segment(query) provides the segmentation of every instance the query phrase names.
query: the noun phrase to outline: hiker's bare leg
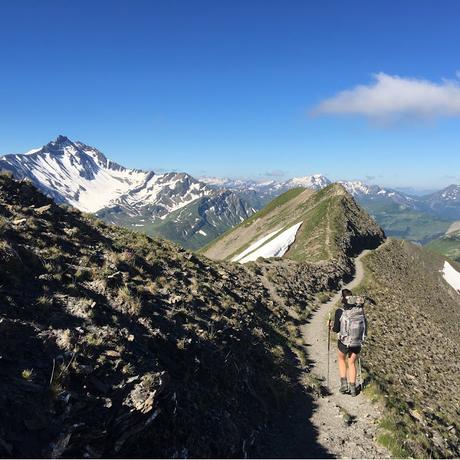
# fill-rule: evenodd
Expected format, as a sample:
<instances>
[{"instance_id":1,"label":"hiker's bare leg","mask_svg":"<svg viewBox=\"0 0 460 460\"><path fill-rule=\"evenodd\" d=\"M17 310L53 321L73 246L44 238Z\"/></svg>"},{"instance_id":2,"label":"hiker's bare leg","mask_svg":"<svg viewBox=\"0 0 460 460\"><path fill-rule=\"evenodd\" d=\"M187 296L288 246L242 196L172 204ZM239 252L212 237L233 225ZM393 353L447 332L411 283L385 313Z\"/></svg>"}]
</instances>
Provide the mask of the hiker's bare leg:
<instances>
[{"instance_id":1,"label":"hiker's bare leg","mask_svg":"<svg viewBox=\"0 0 460 460\"><path fill-rule=\"evenodd\" d=\"M347 374L346 359L346 355L339 350L338 351L338 362L340 378L346 378Z\"/></svg>"},{"instance_id":2,"label":"hiker's bare leg","mask_svg":"<svg viewBox=\"0 0 460 460\"><path fill-rule=\"evenodd\" d=\"M348 358L348 381L351 385L356 383L356 364L357 354L353 353L351 353Z\"/></svg>"}]
</instances>

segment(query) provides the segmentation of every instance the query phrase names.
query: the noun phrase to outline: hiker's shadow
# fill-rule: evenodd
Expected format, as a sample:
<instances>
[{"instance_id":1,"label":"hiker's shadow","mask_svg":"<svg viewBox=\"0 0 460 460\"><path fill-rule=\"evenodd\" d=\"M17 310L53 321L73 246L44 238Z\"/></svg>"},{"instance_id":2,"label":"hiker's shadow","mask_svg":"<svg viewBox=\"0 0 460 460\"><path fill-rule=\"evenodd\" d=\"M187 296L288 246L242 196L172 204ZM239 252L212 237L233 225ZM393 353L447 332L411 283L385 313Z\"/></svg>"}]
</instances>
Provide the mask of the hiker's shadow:
<instances>
[{"instance_id":1,"label":"hiker's shadow","mask_svg":"<svg viewBox=\"0 0 460 460\"><path fill-rule=\"evenodd\" d=\"M317 409L315 398L327 397L331 394L330 390L323 382L316 379L310 372L312 362L308 360L306 368L296 367L297 373L293 381L297 382L290 394L290 399L285 410L274 417L270 422L268 433L260 441L260 447L251 458L335 458L332 454L320 444L318 430L310 420ZM309 383L302 383L305 376L310 376Z\"/></svg>"}]
</instances>

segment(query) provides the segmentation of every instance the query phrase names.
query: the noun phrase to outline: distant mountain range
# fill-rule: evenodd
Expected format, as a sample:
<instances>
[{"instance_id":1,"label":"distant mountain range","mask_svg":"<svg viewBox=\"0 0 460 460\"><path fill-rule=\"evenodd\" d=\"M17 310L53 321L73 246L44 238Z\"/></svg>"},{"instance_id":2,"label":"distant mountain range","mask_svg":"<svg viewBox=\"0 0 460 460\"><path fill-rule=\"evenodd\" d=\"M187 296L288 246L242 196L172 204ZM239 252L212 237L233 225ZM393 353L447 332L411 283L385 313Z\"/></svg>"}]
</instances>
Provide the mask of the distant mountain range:
<instances>
[{"instance_id":1,"label":"distant mountain range","mask_svg":"<svg viewBox=\"0 0 460 460\"><path fill-rule=\"evenodd\" d=\"M440 191L421 196L410 195L390 188L367 184L361 181L338 181L377 221L384 229L388 235L409 240L423 244L444 235L453 222L460 219L460 185L452 185ZM284 182L271 181L235 180L204 177L199 179L211 186L222 186L238 192L252 190L256 192L262 200L269 201L287 190L297 187L311 188L317 190L326 186L331 183L329 179L319 174L291 179Z\"/></svg>"},{"instance_id":2,"label":"distant mountain range","mask_svg":"<svg viewBox=\"0 0 460 460\"><path fill-rule=\"evenodd\" d=\"M64 136L59 136L56 140L24 154L13 154L0 157L0 169L10 171L16 178L27 179L58 203L67 203L85 212L95 213L109 223L117 224L173 240L189 248L196 249L205 245L226 231L249 217L274 198L291 189L300 188L319 190L331 184L331 180L320 174L289 179L283 182L204 177L197 179L184 172L159 173L127 168L110 160L101 152L95 148L78 141L73 141ZM454 221L460 220L460 185L452 185L443 190L424 196L414 196L376 185L369 185L359 181L339 181L352 196L373 216L389 235L424 243L442 236Z\"/></svg>"}]
</instances>

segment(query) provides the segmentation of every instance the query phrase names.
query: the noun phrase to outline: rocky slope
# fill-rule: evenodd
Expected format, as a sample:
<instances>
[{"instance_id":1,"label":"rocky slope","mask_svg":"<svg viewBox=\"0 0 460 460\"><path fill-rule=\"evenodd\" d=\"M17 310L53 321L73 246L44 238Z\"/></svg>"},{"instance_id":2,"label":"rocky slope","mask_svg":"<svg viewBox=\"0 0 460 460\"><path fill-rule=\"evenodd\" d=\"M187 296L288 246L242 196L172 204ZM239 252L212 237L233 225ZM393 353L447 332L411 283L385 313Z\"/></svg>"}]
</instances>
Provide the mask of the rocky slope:
<instances>
[{"instance_id":1,"label":"rocky slope","mask_svg":"<svg viewBox=\"0 0 460 460\"><path fill-rule=\"evenodd\" d=\"M269 437L274 422L292 401L301 402L307 414L313 409L312 398L298 380L298 361L305 354L295 323L316 304L320 292L337 288L339 281L351 271L350 263L339 265L329 262L314 264L288 262L285 266L268 261L260 265L245 266L219 263L194 255L172 244L105 224L74 209L56 205L27 182L17 182L3 175L0 182L0 411L6 423L0 425L0 457L230 457L257 456L262 438ZM309 440L307 456L322 455L306 416L304 428Z\"/></svg>"},{"instance_id":2,"label":"rocky slope","mask_svg":"<svg viewBox=\"0 0 460 460\"><path fill-rule=\"evenodd\" d=\"M340 184L333 184L316 192L302 188L290 190L276 199L249 219L205 247L202 252L209 257L219 260L232 260L244 262L251 254L260 254L260 249L273 244L288 231L294 227L298 228L294 238L284 249L283 257L300 262L340 259L352 256L363 249L375 247L383 240L384 234L375 222L364 212L359 207L354 200Z\"/></svg>"},{"instance_id":3,"label":"rocky slope","mask_svg":"<svg viewBox=\"0 0 460 460\"><path fill-rule=\"evenodd\" d=\"M396 456L409 455L418 458L451 458L460 456L460 366L458 358L460 351L458 328L460 320L460 295L446 283L440 272L446 259L406 242L394 240L366 257L364 261L367 277L361 290L374 299L377 304L366 309L371 330L364 351L364 363L373 382L369 390L377 399L381 397L387 408L387 416L380 424L388 432L382 435L381 441L391 449Z\"/></svg>"}]
</instances>

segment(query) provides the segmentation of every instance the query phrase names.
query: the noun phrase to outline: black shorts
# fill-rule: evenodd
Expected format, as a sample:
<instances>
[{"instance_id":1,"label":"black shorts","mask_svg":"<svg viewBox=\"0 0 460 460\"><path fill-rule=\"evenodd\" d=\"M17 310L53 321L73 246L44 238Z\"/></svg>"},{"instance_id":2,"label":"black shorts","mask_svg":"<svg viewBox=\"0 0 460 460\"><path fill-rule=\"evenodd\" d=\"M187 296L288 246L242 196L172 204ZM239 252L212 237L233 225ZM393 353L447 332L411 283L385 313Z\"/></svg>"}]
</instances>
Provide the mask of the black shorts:
<instances>
[{"instance_id":1,"label":"black shorts","mask_svg":"<svg viewBox=\"0 0 460 460\"><path fill-rule=\"evenodd\" d=\"M356 347L348 347L339 340L338 341L337 346L338 344L338 349L343 353L349 356L350 355L353 353L358 354L360 353L361 349L361 347L360 346Z\"/></svg>"}]
</instances>

